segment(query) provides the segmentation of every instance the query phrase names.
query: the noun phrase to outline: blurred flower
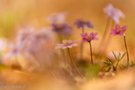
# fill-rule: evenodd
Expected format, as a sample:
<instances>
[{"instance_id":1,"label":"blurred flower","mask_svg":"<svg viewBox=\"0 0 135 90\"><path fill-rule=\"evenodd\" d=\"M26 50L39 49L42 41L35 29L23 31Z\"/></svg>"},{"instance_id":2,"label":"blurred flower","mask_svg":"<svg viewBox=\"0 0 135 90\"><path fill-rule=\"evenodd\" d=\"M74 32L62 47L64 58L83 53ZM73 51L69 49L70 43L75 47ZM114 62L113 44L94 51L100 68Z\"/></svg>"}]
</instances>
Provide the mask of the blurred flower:
<instances>
[{"instance_id":1,"label":"blurred flower","mask_svg":"<svg viewBox=\"0 0 135 90\"><path fill-rule=\"evenodd\" d=\"M56 49L65 49L75 47L78 45L75 41L69 40L63 40L62 44L57 44Z\"/></svg>"},{"instance_id":2,"label":"blurred flower","mask_svg":"<svg viewBox=\"0 0 135 90\"><path fill-rule=\"evenodd\" d=\"M41 30L37 30L34 28L35 29L29 28L28 27L26 28L21 29L17 35L17 37L14 43L13 42L13 47L11 47L10 52L9 50L7 57L6 55L7 59L6 57L7 62L9 61L13 62L9 59L14 58L15 58L14 60L20 63L24 68L31 67L36 67L36 69L38 68L40 70L45 68L43 67L46 67L50 65L52 61L52 56L50 55L53 55L54 45L53 47L54 43L54 36L53 38L54 33L50 30L46 30L45 28L39 29ZM16 56L18 58L18 55L20 58L20 56L24 58L24 59L20 61L20 59L18 59L16 60ZM22 65L22 61L24 64ZM41 68L42 67L44 68Z\"/></svg>"},{"instance_id":3,"label":"blurred flower","mask_svg":"<svg viewBox=\"0 0 135 90\"><path fill-rule=\"evenodd\" d=\"M16 47L12 45L10 47L10 51L6 53L4 53L6 54L2 56L2 63L7 65L11 65L9 66L14 65L20 64L18 62L18 58L21 54L17 47Z\"/></svg>"},{"instance_id":4,"label":"blurred flower","mask_svg":"<svg viewBox=\"0 0 135 90\"><path fill-rule=\"evenodd\" d=\"M27 27L20 28L18 34L17 32L16 42L16 46L18 49L22 49L25 45L27 45L28 40L31 38L35 30L35 28L30 26L25 26Z\"/></svg>"},{"instance_id":5,"label":"blurred flower","mask_svg":"<svg viewBox=\"0 0 135 90\"><path fill-rule=\"evenodd\" d=\"M30 51L28 50L33 51L34 49L34 51L39 48L41 48L39 47L43 44L41 43L46 43L46 42L51 40L53 37L53 32L49 30L44 29L46 28L42 28L42 29L37 31L35 28L31 27L24 27L26 28L21 28L18 34L17 35L15 46L20 50L25 50L23 49Z\"/></svg>"},{"instance_id":6,"label":"blurred flower","mask_svg":"<svg viewBox=\"0 0 135 90\"><path fill-rule=\"evenodd\" d=\"M124 57L126 53L124 52L120 52L117 51L113 52L109 52L107 55L107 57L111 60L119 60L124 58L122 57Z\"/></svg>"},{"instance_id":7,"label":"blurred flower","mask_svg":"<svg viewBox=\"0 0 135 90\"><path fill-rule=\"evenodd\" d=\"M53 23L52 26L52 30L58 33L58 34L67 35L71 34L72 28L67 24L66 23L62 24L58 25L60 24Z\"/></svg>"},{"instance_id":8,"label":"blurred flower","mask_svg":"<svg viewBox=\"0 0 135 90\"><path fill-rule=\"evenodd\" d=\"M1 38L0 41L0 53L4 52L8 47L9 46L7 40L3 38Z\"/></svg>"},{"instance_id":9,"label":"blurred flower","mask_svg":"<svg viewBox=\"0 0 135 90\"><path fill-rule=\"evenodd\" d=\"M112 30L111 34L114 35L118 35L123 36L126 30L127 30L127 26L122 26L121 28L121 26L117 24L113 30Z\"/></svg>"},{"instance_id":10,"label":"blurred flower","mask_svg":"<svg viewBox=\"0 0 135 90\"><path fill-rule=\"evenodd\" d=\"M45 28L41 28L40 30L34 33L35 36L40 39L42 38L43 39L49 40L53 38L54 37L54 33L50 30L48 30Z\"/></svg>"},{"instance_id":11,"label":"blurred flower","mask_svg":"<svg viewBox=\"0 0 135 90\"><path fill-rule=\"evenodd\" d=\"M64 13L58 13L50 15L47 19L50 23L54 23L61 24L65 23L66 19L66 14Z\"/></svg>"},{"instance_id":12,"label":"blurred flower","mask_svg":"<svg viewBox=\"0 0 135 90\"><path fill-rule=\"evenodd\" d=\"M51 31L47 30L43 30L45 29L38 31L33 34L29 40L28 41L26 46L25 44L25 50L31 53L36 53L41 50L43 49L40 49L44 47L42 46L46 47L44 46L49 46L48 43L50 44L50 47L52 43L51 42L53 38L53 34L52 36L53 32L52 34Z\"/></svg>"},{"instance_id":13,"label":"blurred flower","mask_svg":"<svg viewBox=\"0 0 135 90\"><path fill-rule=\"evenodd\" d=\"M52 30L59 34L63 35L67 35L71 34L72 29L71 28L66 22L65 13L56 13L58 14L50 15L48 18L48 19L51 23L51 26Z\"/></svg>"},{"instance_id":14,"label":"blurred flower","mask_svg":"<svg viewBox=\"0 0 135 90\"><path fill-rule=\"evenodd\" d=\"M115 56L116 55L117 58L119 56L119 52L117 51L114 52L108 52L107 55L108 58L113 61L116 60ZM113 54L115 53L115 55ZM123 52L122 51L122 53L123 53Z\"/></svg>"},{"instance_id":15,"label":"blurred flower","mask_svg":"<svg viewBox=\"0 0 135 90\"><path fill-rule=\"evenodd\" d=\"M75 23L78 29L79 28L83 28L87 27L88 28L93 28L93 24L89 21L85 21L78 19Z\"/></svg>"},{"instance_id":16,"label":"blurred flower","mask_svg":"<svg viewBox=\"0 0 135 90\"><path fill-rule=\"evenodd\" d=\"M20 52L17 47L16 47L12 45L10 48L10 50L7 56L7 57L12 58L13 58L19 55L20 53Z\"/></svg>"},{"instance_id":17,"label":"blurred flower","mask_svg":"<svg viewBox=\"0 0 135 90\"><path fill-rule=\"evenodd\" d=\"M97 40L98 38L97 37L97 33L92 32L89 34L87 33L81 34L82 38L83 41L86 42L91 42L93 40Z\"/></svg>"},{"instance_id":18,"label":"blurred flower","mask_svg":"<svg viewBox=\"0 0 135 90\"><path fill-rule=\"evenodd\" d=\"M125 16L121 10L117 8L113 7L113 5L112 4L108 4L104 9L105 14L109 17L115 21L115 23L120 23L120 18L125 18Z\"/></svg>"}]
</instances>

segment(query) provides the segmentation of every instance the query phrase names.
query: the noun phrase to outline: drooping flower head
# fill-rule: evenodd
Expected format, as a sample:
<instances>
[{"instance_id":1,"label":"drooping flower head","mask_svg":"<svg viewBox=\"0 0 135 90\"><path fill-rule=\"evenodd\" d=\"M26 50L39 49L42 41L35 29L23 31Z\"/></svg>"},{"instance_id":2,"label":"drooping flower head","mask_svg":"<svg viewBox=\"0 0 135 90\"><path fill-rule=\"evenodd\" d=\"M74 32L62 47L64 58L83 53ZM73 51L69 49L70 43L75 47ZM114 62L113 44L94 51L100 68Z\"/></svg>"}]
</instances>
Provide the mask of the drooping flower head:
<instances>
[{"instance_id":1,"label":"drooping flower head","mask_svg":"<svg viewBox=\"0 0 135 90\"><path fill-rule=\"evenodd\" d=\"M89 21L85 21L78 19L77 21L76 19L75 26L76 24L77 28L81 29L79 28L85 28L85 27L89 28L93 28L93 24Z\"/></svg>"},{"instance_id":2,"label":"drooping flower head","mask_svg":"<svg viewBox=\"0 0 135 90\"><path fill-rule=\"evenodd\" d=\"M65 23L63 24L58 24L54 23L50 26L52 26L52 30L57 33L60 34L67 35L71 34L72 29L69 25Z\"/></svg>"},{"instance_id":3,"label":"drooping flower head","mask_svg":"<svg viewBox=\"0 0 135 90\"><path fill-rule=\"evenodd\" d=\"M50 15L47 19L50 23L54 23L61 24L66 22L66 14L64 13L57 13Z\"/></svg>"},{"instance_id":4,"label":"drooping flower head","mask_svg":"<svg viewBox=\"0 0 135 90\"><path fill-rule=\"evenodd\" d=\"M91 42L93 40L97 40L98 39L97 34L96 32L92 32L88 34L88 33L81 34L82 40L84 42Z\"/></svg>"},{"instance_id":5,"label":"drooping flower head","mask_svg":"<svg viewBox=\"0 0 135 90\"><path fill-rule=\"evenodd\" d=\"M78 45L77 42L70 40L63 40L64 41L60 44L57 44L56 49L65 49L75 47Z\"/></svg>"},{"instance_id":6,"label":"drooping flower head","mask_svg":"<svg viewBox=\"0 0 135 90\"><path fill-rule=\"evenodd\" d=\"M113 5L112 4L108 4L104 9L105 14L109 17L114 20L115 23L119 24L120 23L120 19L123 18L125 18L125 16L121 10L117 8L113 7Z\"/></svg>"},{"instance_id":7,"label":"drooping flower head","mask_svg":"<svg viewBox=\"0 0 135 90\"><path fill-rule=\"evenodd\" d=\"M118 35L123 36L126 30L127 30L127 26L121 26L117 24L113 30L112 30L111 34L114 35Z\"/></svg>"},{"instance_id":8,"label":"drooping flower head","mask_svg":"<svg viewBox=\"0 0 135 90\"><path fill-rule=\"evenodd\" d=\"M51 27L53 31L59 34L63 35L67 35L71 34L72 29L66 22L65 14L63 13L59 13L57 14L51 15L49 18L50 23L51 21Z\"/></svg>"}]
</instances>

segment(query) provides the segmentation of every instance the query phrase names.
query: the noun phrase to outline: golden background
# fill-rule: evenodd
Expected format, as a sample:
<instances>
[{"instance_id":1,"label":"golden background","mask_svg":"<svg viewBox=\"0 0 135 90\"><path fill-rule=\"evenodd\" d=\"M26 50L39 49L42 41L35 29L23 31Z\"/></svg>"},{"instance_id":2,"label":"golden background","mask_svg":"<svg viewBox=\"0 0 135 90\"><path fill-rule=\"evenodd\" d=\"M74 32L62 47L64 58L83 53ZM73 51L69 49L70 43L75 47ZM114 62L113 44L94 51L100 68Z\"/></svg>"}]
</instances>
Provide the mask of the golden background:
<instances>
[{"instance_id":1,"label":"golden background","mask_svg":"<svg viewBox=\"0 0 135 90\"><path fill-rule=\"evenodd\" d=\"M133 0L0 0L0 29L2 36L4 33L4 36L10 36L16 26L28 23L30 24L34 24L40 26L45 26L46 24L46 17L51 14L53 13L66 12L67 14L69 23L73 24L74 21L78 18L87 19L91 20L94 24L96 30L101 31L103 31L105 26L106 21L106 17L103 11L103 9L107 4L111 3L116 7L121 9L124 13L126 17L123 21L124 24L128 25L129 31L128 29L128 33L127 33L130 39L130 40L134 40L134 35L135 25L134 27L135 19L135 1Z\"/></svg>"}]
</instances>

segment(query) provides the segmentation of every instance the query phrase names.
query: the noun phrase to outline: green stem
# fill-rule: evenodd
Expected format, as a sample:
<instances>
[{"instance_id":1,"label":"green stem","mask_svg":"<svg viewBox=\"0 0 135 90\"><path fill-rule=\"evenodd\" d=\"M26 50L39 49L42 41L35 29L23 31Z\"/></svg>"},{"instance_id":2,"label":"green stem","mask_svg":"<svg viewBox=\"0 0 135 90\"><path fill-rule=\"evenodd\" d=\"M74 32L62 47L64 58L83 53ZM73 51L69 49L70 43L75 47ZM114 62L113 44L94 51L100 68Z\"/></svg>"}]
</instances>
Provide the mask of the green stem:
<instances>
[{"instance_id":1,"label":"green stem","mask_svg":"<svg viewBox=\"0 0 135 90\"><path fill-rule=\"evenodd\" d=\"M116 70L116 72L120 61L118 61L115 67Z\"/></svg>"},{"instance_id":2,"label":"green stem","mask_svg":"<svg viewBox=\"0 0 135 90\"><path fill-rule=\"evenodd\" d=\"M124 34L124 43L127 55L127 68L129 65L129 55L127 46L126 37Z\"/></svg>"},{"instance_id":3,"label":"green stem","mask_svg":"<svg viewBox=\"0 0 135 90\"><path fill-rule=\"evenodd\" d=\"M109 62L111 62L113 70L114 71L116 71L116 68L113 63L110 59L109 60L108 58Z\"/></svg>"},{"instance_id":4,"label":"green stem","mask_svg":"<svg viewBox=\"0 0 135 90\"><path fill-rule=\"evenodd\" d=\"M91 41L89 42L90 50L90 57L92 58L90 58L92 65L93 63L93 57L92 48Z\"/></svg>"}]
</instances>

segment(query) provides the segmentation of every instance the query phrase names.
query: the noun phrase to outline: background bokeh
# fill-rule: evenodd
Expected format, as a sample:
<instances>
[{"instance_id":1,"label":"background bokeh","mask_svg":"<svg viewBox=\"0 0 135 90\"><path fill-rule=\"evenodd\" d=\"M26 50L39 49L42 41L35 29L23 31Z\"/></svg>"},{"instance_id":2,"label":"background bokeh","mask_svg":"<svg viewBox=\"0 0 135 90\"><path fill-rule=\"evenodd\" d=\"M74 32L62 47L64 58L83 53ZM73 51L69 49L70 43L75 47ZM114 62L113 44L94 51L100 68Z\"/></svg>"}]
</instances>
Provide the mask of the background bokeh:
<instances>
[{"instance_id":1,"label":"background bokeh","mask_svg":"<svg viewBox=\"0 0 135 90\"><path fill-rule=\"evenodd\" d=\"M95 25L95 29L99 31L103 31L104 27L105 27L106 17L103 12L103 7L105 7L108 3L112 3L115 6L119 8L125 13L126 19L123 20L124 24L127 24L129 28L128 35L129 36L128 39L132 41L134 40L134 35L135 25L134 27L135 20L134 15L135 17L135 1L133 0L0 0L0 35L3 36L10 37L13 35L13 31L17 28L15 27L25 24L33 24L37 26L43 26L47 25L46 19L45 18L49 15L53 13L62 12L66 12L68 16L68 20L72 25L73 23L73 21L78 18L88 19L92 21L93 21L94 25Z\"/></svg>"},{"instance_id":2,"label":"background bokeh","mask_svg":"<svg viewBox=\"0 0 135 90\"><path fill-rule=\"evenodd\" d=\"M79 19L89 20L93 22L95 31L99 32L100 37L103 33L107 19L106 15L104 14L103 9L107 4L111 3L116 7L122 10L126 17L126 18L122 20L121 24L123 25L127 25L128 27L128 31L126 32L127 40L129 46L128 48L130 52L130 57L134 56L133 57L133 61L135 57L134 55L135 53L135 38L135 24L135 0L0 0L0 37L4 37L12 40L16 35L19 26L20 27L26 25L30 25L34 26L38 28L43 27L48 27L49 23L46 18L50 15L54 13L56 13L65 12L67 16L67 20L69 24L73 26L76 19L81 18ZM31 76L31 74L25 75L25 73L21 73L21 74L17 72L10 71L10 73L7 73L8 71L1 76L3 76L8 79L12 81L23 80L27 82ZM110 45L110 51L114 50L115 51L122 51L124 50L123 43L123 39L121 39L121 37L116 38L114 37ZM49 74L45 80L42 77L41 80L43 79L43 80L40 84L43 83L42 87L39 85L40 87L41 88L46 86L43 86L49 82L50 87L55 88L54 84L55 85L63 89L63 83L61 80L60 83L61 86L58 85L60 84L51 80ZM79 36L79 31L78 29L77 31L75 27L73 27L75 36ZM95 41L93 46L95 50L95 48L99 42L97 41L96 43ZM122 79L118 79L120 85L121 84L120 82L126 78ZM96 80L95 87L97 87L97 82ZM47 83L44 84L44 81L46 81L47 79ZM108 84L113 85L113 82ZM37 88L35 89L32 88L32 90L37 90ZM121 75L127 75L125 73ZM122 84L122 87L126 85ZM24 80L25 76L27 76L27 77ZM128 75L129 76L128 78L132 77ZM85 90L89 90L87 89L82 89ZM131 79L131 81L135 79ZM107 86L105 83L105 87ZM94 89L92 90L96 90L98 89ZM12 73L13 75L9 74ZM125 80L123 83L126 82ZM40 82L39 78L38 79ZM51 83L54 82L53 84ZM32 87L34 86L33 84ZM50 89L53 90L55 89ZM114 90L116 89L111 89Z\"/></svg>"},{"instance_id":3,"label":"background bokeh","mask_svg":"<svg viewBox=\"0 0 135 90\"><path fill-rule=\"evenodd\" d=\"M9 39L14 37L16 33L18 27L20 27L24 25L31 25L37 27L48 27L49 25L49 23L46 18L50 15L54 13L58 13L65 12L67 16L67 20L72 26L74 25L74 21L79 18L81 19L90 20L93 22L94 26L94 30L101 33L99 34L100 38L98 39L101 39L101 37L105 28L106 23L107 19L106 15L104 14L103 9L107 4L111 3L116 7L122 10L127 18L123 19L121 23L128 26L128 30L126 33L129 46L129 50L132 55L134 55L135 43L134 44L135 38L134 40L135 27L134 22L135 24L135 1L133 0L0 0L0 35L1 37L5 37ZM120 38L111 38L113 39L111 42L109 51L113 51L111 50L118 51L123 50L123 45L121 45L123 42L124 41ZM79 36L78 30L74 30L76 34L73 36ZM77 28L72 28L75 29Z\"/></svg>"}]
</instances>

